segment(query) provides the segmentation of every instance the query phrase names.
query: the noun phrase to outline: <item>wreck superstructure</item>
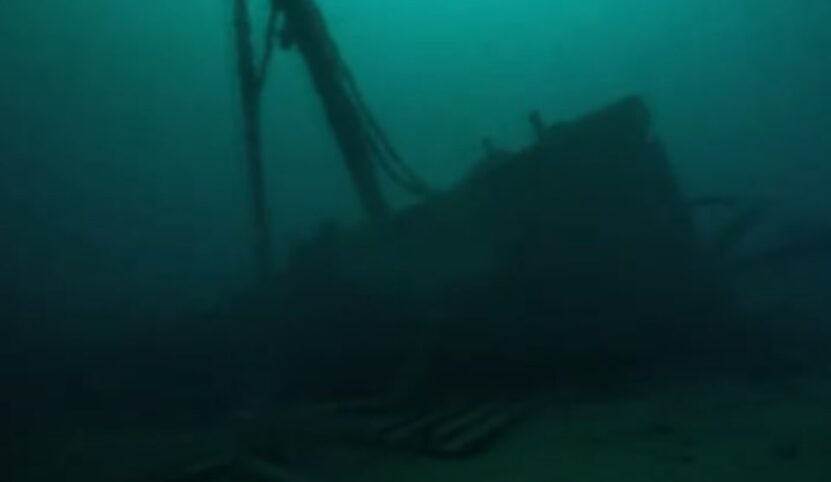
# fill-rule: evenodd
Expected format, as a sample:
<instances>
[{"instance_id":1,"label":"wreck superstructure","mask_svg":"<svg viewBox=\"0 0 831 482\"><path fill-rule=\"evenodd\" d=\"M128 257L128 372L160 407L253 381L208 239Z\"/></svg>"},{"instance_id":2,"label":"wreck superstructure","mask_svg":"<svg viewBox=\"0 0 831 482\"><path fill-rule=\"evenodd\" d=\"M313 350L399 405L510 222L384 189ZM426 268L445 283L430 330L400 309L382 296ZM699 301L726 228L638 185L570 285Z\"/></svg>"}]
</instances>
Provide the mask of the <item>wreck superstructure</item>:
<instances>
[{"instance_id":1,"label":"wreck superstructure","mask_svg":"<svg viewBox=\"0 0 831 482\"><path fill-rule=\"evenodd\" d=\"M638 97L627 98L574 121L546 125L537 110L528 116L537 142L517 153L498 150L486 139L486 156L464 181L444 192L433 191L403 162L367 106L326 25L325 18L312 0L271 0L260 62L254 59L246 0L234 0L241 85L252 172L260 174L258 103L269 61L276 49L296 49L303 59L368 220L355 228L333 228L296 247L287 268L270 278L273 302L252 329L264 343L258 363L272 367L304 366L301 370L276 376L288 387L296 383L301 392L355 397L415 389L422 383L433 388L467 379L470 390L495 384L496 379L532 387L568 375L565 366L644 365L655 357L680 356L706 324L733 316L727 294L717 280L693 221L693 206L681 191L661 142L652 134L648 106ZM421 198L402 212L392 212L381 194L380 175ZM265 203L256 174L252 178L255 206Z\"/></svg>"}]
</instances>

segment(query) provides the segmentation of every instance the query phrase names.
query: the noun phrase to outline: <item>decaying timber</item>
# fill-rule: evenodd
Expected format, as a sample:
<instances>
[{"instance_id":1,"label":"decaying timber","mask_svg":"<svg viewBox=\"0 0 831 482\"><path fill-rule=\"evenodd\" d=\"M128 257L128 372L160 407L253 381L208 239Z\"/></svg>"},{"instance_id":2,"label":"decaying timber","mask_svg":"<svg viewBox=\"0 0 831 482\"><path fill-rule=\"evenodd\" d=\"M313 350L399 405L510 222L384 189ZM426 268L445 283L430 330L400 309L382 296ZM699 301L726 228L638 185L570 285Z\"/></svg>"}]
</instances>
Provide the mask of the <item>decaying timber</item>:
<instances>
[{"instance_id":1,"label":"decaying timber","mask_svg":"<svg viewBox=\"0 0 831 482\"><path fill-rule=\"evenodd\" d=\"M375 403L361 404L301 405L276 407L271 416L261 416L243 423L239 435L239 447L235 452L197 462L158 477L167 482L283 481L292 482L326 480L320 472L327 460L326 451L334 448L384 456L394 453L438 460L461 460L481 455L496 445L540 406L540 402L447 400L440 403L425 405Z\"/></svg>"}]
</instances>

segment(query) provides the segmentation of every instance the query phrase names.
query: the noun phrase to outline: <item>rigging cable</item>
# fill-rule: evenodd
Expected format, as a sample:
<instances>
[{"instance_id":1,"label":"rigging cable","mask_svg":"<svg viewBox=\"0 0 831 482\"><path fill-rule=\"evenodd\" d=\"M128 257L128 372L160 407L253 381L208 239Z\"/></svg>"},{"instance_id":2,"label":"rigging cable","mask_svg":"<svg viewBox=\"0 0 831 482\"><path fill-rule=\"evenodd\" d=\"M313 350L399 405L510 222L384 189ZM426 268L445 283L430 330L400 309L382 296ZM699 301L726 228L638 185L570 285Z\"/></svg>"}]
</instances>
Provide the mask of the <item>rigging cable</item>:
<instances>
[{"instance_id":1,"label":"rigging cable","mask_svg":"<svg viewBox=\"0 0 831 482\"><path fill-rule=\"evenodd\" d=\"M326 56L339 78L337 79L360 118L362 124L361 128L365 137L364 141L382 172L394 183L412 195L421 196L429 195L434 192L414 171L402 158L391 142L388 136L369 107L362 94L352 73L344 61L335 41L326 27L324 18L322 13L312 0L304 0L309 11L309 21L315 23L305 27L313 29L316 37L322 42L326 52Z\"/></svg>"}]
</instances>

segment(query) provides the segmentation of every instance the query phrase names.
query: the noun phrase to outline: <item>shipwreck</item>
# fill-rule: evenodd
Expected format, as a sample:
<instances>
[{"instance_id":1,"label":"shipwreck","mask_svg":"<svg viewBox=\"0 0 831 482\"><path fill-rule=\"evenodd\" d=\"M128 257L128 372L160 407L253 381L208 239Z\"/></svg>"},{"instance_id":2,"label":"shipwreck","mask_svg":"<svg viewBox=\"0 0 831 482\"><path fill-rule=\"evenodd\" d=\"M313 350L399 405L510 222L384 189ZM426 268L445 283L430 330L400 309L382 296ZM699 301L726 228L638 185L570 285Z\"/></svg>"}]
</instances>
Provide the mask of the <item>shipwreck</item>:
<instances>
[{"instance_id":1,"label":"shipwreck","mask_svg":"<svg viewBox=\"0 0 831 482\"><path fill-rule=\"evenodd\" d=\"M638 95L619 99L575 119L546 123L536 111L527 117L535 142L515 152L501 150L485 139L482 156L471 171L448 190L435 190L400 155L369 108L313 0L271 0L263 28L255 28L247 0L231 0L252 219L252 253L258 269L254 287L199 317L151 329L145 339L130 339L129 347L107 347L90 359L66 361L65 387L60 387L63 413L91 411L100 419L110 415L141 424L222 424L232 445L140 480L309 480L296 474L321 465L320 448L341 445L441 459L469 458L485 452L541 405L575 391L586 397L642 382L751 369L770 364L774 337L758 314L745 311L734 294L734 274L828 251L831 238L804 240L747 258L737 247L770 205L718 197L693 198L683 191L662 141L653 130L649 105ZM272 57L288 50L301 55L365 216L357 226L327 226L294 247L287 265L275 268L266 196L260 115ZM702 230L699 213L715 206L730 213L720 229ZM385 197L385 187L401 189L413 197L406 207L395 210ZM25 407L40 420L38 405ZM86 388L74 382L87 379L96 381Z\"/></svg>"},{"instance_id":2,"label":"shipwreck","mask_svg":"<svg viewBox=\"0 0 831 482\"><path fill-rule=\"evenodd\" d=\"M623 98L578 119L546 125L536 111L528 117L537 142L518 152L498 150L485 140L483 158L457 186L442 192L431 189L400 156L365 103L317 7L309 0L273 0L258 60L245 0L234 1L239 73L257 236L254 250L262 267L259 309L223 311L248 328L243 359L275 376L280 394L343 398L431 396L439 392L505 392L506 385L519 392L555 386L588 377L614 377L632 369L669 365L669 361L716 351L716 346L741 335L742 317L730 300L729 287L720 277L723 261L752 218L742 216L715 241L702 239L695 222L696 203L683 194L661 141L652 132L648 105L638 97ZM367 218L357 227L331 227L295 247L288 266L276 273L271 270L260 148L259 103L270 59L275 50L296 49L302 56ZM383 197L383 180L417 197L412 205L395 213Z\"/></svg>"}]
</instances>

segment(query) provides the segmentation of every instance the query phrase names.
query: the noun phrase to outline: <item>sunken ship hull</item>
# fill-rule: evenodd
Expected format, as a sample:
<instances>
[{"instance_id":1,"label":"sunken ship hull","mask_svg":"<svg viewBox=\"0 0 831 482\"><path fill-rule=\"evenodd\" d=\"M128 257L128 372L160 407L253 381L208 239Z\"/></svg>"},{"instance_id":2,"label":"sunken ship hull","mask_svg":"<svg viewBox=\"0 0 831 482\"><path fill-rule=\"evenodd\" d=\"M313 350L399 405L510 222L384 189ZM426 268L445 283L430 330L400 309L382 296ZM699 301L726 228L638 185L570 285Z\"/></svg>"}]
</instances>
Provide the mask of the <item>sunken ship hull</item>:
<instances>
[{"instance_id":1,"label":"sunken ship hull","mask_svg":"<svg viewBox=\"0 0 831 482\"><path fill-rule=\"evenodd\" d=\"M618 379L623 375L667 367L715 353L714 340L727 344L725 321L732 317L729 300L713 275L695 228L690 205L679 187L663 146L650 132L650 114L642 99L631 97L571 122L546 127L537 143L517 153L484 161L456 187L401 212L386 221L349 230L332 228L296 247L289 266L269 293L278 295L257 318L254 338L264 345L246 352L261 354L254 363L278 371L281 396L362 397L389 394L432 396L437 392L517 392L562 386L575 380ZM717 328L720 335L706 339Z\"/></svg>"}]
</instances>

